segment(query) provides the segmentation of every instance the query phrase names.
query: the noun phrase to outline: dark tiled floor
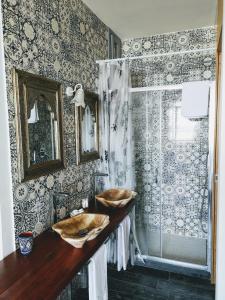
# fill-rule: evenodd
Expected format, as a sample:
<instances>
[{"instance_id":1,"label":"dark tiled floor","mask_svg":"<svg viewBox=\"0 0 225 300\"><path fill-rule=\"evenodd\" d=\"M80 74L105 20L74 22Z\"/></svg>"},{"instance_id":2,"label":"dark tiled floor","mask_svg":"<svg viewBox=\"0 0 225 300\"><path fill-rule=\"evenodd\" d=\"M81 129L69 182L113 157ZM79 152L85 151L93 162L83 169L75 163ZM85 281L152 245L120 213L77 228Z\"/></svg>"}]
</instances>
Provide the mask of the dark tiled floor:
<instances>
[{"instance_id":1,"label":"dark tiled floor","mask_svg":"<svg viewBox=\"0 0 225 300\"><path fill-rule=\"evenodd\" d=\"M182 300L214 300L214 287L210 285L209 280L198 278L194 278L187 276L141 267L137 267L137 266L126 271L117 272L115 269L109 267L108 278L109 300ZM79 290L79 300L88 300L87 291L85 290Z\"/></svg>"}]
</instances>

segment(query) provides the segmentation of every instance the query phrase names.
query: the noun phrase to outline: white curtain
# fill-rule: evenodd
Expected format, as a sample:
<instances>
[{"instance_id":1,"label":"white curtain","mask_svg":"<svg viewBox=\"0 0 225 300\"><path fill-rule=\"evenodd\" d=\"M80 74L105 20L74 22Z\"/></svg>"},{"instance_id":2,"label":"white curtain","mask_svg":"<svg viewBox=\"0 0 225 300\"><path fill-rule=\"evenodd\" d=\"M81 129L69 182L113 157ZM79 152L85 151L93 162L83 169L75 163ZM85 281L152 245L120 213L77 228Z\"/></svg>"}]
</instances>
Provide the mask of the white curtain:
<instances>
[{"instance_id":1,"label":"white curtain","mask_svg":"<svg viewBox=\"0 0 225 300\"><path fill-rule=\"evenodd\" d=\"M101 104L100 105L100 141L102 169L101 171L109 174L108 179L105 183L105 188L117 187L134 188L134 177L132 165L132 155L133 151L132 142L132 132L130 91L129 93L130 84L129 65L127 61L121 62L101 62L99 68L99 92Z\"/></svg>"}]
</instances>

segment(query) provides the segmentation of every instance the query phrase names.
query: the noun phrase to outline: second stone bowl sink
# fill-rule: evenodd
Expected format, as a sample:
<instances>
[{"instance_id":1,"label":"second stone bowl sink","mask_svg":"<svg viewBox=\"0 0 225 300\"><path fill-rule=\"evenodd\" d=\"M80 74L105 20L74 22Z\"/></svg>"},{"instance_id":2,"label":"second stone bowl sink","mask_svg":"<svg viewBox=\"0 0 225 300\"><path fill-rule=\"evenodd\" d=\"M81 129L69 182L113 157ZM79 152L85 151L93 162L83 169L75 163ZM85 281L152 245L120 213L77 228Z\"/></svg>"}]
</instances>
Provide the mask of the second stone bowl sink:
<instances>
[{"instance_id":1,"label":"second stone bowl sink","mask_svg":"<svg viewBox=\"0 0 225 300\"><path fill-rule=\"evenodd\" d=\"M114 208L126 206L125 205L138 194L136 192L126 189L109 189L100 194L95 196L96 200L97 200L107 207L114 207Z\"/></svg>"},{"instance_id":2,"label":"second stone bowl sink","mask_svg":"<svg viewBox=\"0 0 225 300\"><path fill-rule=\"evenodd\" d=\"M93 239L97 237L102 230L109 224L109 216L102 214L83 213L83 214L78 215L65 220L59 222L53 225L52 228L55 231L60 234L61 238L73 246L77 248L82 248L85 242Z\"/></svg>"}]
</instances>

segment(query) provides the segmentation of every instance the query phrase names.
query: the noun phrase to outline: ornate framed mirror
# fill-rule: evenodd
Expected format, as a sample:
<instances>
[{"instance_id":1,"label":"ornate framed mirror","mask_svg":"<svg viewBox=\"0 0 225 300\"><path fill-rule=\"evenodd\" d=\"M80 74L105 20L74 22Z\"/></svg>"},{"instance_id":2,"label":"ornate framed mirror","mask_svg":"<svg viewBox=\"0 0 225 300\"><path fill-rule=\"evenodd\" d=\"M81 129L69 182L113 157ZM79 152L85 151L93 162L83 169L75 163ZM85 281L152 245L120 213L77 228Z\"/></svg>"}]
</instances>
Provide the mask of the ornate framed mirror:
<instances>
[{"instance_id":1,"label":"ornate framed mirror","mask_svg":"<svg viewBox=\"0 0 225 300\"><path fill-rule=\"evenodd\" d=\"M99 106L99 99L97 94L91 92L85 91L84 94L85 109L81 106L75 107L76 139L76 149L77 165L86 162L95 160L100 158L99 151L99 112L98 114Z\"/></svg>"},{"instance_id":2,"label":"ornate framed mirror","mask_svg":"<svg viewBox=\"0 0 225 300\"><path fill-rule=\"evenodd\" d=\"M18 123L17 129L19 161L21 173L21 181L25 181L47 174L56 170L64 168L63 134L62 117L62 109L63 105L62 100L62 87L59 82L26 72L14 69L14 85L16 104L16 111Z\"/></svg>"}]
</instances>

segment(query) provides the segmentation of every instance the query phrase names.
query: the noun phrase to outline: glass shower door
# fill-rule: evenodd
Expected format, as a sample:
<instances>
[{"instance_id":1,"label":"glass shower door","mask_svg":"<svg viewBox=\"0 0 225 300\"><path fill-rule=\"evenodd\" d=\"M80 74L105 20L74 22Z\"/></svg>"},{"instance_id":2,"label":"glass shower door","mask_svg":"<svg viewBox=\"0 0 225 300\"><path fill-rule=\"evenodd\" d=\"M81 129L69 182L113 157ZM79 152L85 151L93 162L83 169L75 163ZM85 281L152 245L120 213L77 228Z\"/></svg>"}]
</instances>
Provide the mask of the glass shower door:
<instances>
[{"instance_id":1,"label":"glass shower door","mask_svg":"<svg viewBox=\"0 0 225 300\"><path fill-rule=\"evenodd\" d=\"M181 108L182 90L168 90L163 92L162 99L162 115L161 120L162 144L161 148L162 176L161 186L162 192L162 257L174 260L202 265L207 265L207 243L208 201L208 168L207 164L208 158L208 118L204 119L192 120L183 117L181 113Z\"/></svg>"},{"instance_id":2,"label":"glass shower door","mask_svg":"<svg viewBox=\"0 0 225 300\"><path fill-rule=\"evenodd\" d=\"M189 120L181 116L181 90L150 90L132 92L132 100L134 155L134 166L136 177L136 188L138 195L136 199L136 229L142 255L146 257L152 257L201 265L207 265L207 248L208 198L207 191L208 169L207 163L208 155L208 119Z\"/></svg>"},{"instance_id":3,"label":"glass shower door","mask_svg":"<svg viewBox=\"0 0 225 300\"><path fill-rule=\"evenodd\" d=\"M161 137L160 113L161 93L160 91L140 92L132 93L132 107L133 121L134 161L134 165L136 181L136 190L138 194L136 198L136 228L141 250L143 255L150 256L161 257L161 175L160 166L161 154L161 145L160 141Z\"/></svg>"}]
</instances>

